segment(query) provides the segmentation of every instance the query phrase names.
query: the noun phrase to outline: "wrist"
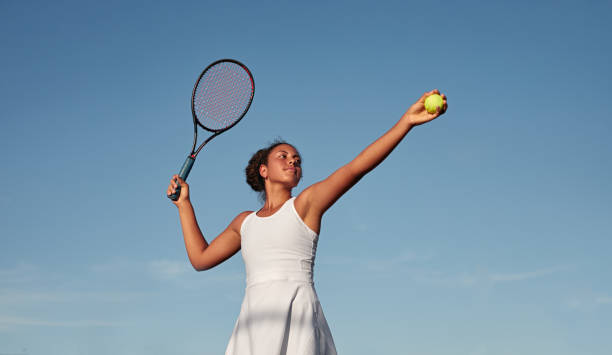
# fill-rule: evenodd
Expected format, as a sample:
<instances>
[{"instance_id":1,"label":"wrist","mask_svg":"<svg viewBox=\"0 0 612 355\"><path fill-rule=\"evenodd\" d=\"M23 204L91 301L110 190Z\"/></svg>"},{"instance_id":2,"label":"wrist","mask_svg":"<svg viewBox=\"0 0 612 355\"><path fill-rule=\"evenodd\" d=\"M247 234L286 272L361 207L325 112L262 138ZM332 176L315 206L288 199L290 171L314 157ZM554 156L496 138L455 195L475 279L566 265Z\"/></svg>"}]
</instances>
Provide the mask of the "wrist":
<instances>
[{"instance_id":1,"label":"wrist","mask_svg":"<svg viewBox=\"0 0 612 355\"><path fill-rule=\"evenodd\" d=\"M417 124L414 123L414 120L412 116L407 114L403 116L402 117L400 121L400 122L405 129L408 130L417 125Z\"/></svg>"},{"instance_id":2,"label":"wrist","mask_svg":"<svg viewBox=\"0 0 612 355\"><path fill-rule=\"evenodd\" d=\"M193 208L189 199L184 199L186 200L178 201L175 204L179 210L179 211L182 210Z\"/></svg>"}]
</instances>

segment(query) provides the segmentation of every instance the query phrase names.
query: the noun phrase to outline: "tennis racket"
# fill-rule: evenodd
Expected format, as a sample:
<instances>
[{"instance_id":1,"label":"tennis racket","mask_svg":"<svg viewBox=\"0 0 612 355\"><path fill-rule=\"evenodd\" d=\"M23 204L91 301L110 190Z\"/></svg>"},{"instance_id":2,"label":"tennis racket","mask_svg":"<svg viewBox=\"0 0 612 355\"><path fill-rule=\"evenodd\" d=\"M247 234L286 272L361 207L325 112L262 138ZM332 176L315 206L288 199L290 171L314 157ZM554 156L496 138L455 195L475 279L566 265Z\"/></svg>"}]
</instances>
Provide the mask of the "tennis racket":
<instances>
[{"instance_id":1,"label":"tennis racket","mask_svg":"<svg viewBox=\"0 0 612 355\"><path fill-rule=\"evenodd\" d=\"M251 72L244 64L232 59L222 59L212 63L201 73L196 82L192 93L191 104L194 128L194 138L191 152L185 161L179 173L180 178L186 180L198 154L209 141L236 125L244 116L250 107L254 96L254 81ZM198 126L212 133L196 150ZM174 193L167 197L176 202L180 195L180 184Z\"/></svg>"}]
</instances>

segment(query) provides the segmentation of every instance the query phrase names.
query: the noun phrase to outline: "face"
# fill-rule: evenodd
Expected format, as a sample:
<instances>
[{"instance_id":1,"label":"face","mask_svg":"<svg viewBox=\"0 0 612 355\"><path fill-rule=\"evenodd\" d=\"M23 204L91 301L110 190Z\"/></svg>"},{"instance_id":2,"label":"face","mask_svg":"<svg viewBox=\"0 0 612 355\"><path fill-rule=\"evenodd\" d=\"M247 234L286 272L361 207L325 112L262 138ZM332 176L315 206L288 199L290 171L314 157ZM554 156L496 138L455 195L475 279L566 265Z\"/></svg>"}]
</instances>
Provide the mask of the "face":
<instances>
[{"instance_id":1,"label":"face","mask_svg":"<svg viewBox=\"0 0 612 355\"><path fill-rule=\"evenodd\" d=\"M281 183L286 185L290 188L296 187L302 177L301 159L296 149L290 145L286 144L281 144L271 150L268 156L268 164L260 166L260 174L265 180L271 183Z\"/></svg>"}]
</instances>

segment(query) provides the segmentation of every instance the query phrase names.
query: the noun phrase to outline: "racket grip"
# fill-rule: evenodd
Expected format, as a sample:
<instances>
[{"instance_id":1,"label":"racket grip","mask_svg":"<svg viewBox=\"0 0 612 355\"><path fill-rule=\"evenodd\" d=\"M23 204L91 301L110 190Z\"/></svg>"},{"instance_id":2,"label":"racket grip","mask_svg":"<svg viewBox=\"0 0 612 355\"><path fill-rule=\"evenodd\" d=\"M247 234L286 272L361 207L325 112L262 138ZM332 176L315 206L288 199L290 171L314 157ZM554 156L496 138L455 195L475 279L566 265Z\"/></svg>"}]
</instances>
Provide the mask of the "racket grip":
<instances>
[{"instance_id":1,"label":"racket grip","mask_svg":"<svg viewBox=\"0 0 612 355\"><path fill-rule=\"evenodd\" d=\"M182 180L186 180L188 176L195 161L195 158L191 156L188 156L183 165L179 173L179 176ZM167 197L171 199L171 200L175 201L179 199L181 187L182 186L178 185L175 192ZM175 180L175 182L177 182L178 183L179 182Z\"/></svg>"}]
</instances>

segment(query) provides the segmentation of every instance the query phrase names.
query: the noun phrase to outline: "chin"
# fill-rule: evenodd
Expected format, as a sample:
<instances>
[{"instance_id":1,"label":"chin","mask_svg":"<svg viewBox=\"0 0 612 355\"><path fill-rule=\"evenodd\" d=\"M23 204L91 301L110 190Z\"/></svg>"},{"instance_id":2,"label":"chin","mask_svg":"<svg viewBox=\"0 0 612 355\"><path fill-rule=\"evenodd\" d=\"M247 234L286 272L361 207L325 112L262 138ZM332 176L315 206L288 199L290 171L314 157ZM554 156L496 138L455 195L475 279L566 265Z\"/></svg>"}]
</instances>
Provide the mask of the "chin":
<instances>
[{"instance_id":1,"label":"chin","mask_svg":"<svg viewBox=\"0 0 612 355\"><path fill-rule=\"evenodd\" d=\"M293 181L290 185L290 188L293 188L297 187L300 181L299 178L297 181Z\"/></svg>"}]
</instances>

